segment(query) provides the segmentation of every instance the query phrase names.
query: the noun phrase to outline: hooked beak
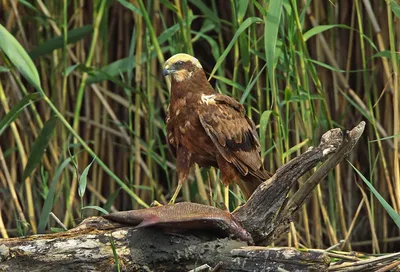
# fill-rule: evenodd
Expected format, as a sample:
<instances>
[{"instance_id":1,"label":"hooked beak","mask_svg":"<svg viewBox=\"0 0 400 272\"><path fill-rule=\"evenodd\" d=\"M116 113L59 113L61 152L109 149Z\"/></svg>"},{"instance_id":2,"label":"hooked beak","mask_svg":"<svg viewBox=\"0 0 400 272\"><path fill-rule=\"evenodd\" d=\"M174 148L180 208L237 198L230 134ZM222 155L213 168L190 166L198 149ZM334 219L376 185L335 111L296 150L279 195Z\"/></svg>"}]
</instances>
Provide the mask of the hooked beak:
<instances>
[{"instance_id":1,"label":"hooked beak","mask_svg":"<svg viewBox=\"0 0 400 272\"><path fill-rule=\"evenodd\" d=\"M175 73L175 70L169 69L164 69L162 73L162 74L164 77L173 73L174 71Z\"/></svg>"}]
</instances>

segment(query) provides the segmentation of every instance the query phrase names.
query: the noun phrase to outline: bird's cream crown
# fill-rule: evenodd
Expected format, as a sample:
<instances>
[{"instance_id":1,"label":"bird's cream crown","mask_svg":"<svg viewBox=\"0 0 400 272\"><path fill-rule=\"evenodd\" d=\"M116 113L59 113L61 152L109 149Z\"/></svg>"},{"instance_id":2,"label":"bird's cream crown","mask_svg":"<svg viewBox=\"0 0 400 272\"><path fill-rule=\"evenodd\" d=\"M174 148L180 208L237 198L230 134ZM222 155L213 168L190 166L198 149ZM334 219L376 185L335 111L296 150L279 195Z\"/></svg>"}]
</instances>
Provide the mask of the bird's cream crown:
<instances>
[{"instance_id":1,"label":"bird's cream crown","mask_svg":"<svg viewBox=\"0 0 400 272\"><path fill-rule=\"evenodd\" d=\"M199 68L203 68L202 67L199 61L194 57L188 54L182 53L178 53L180 54L176 54L169 58L165 63L164 68L167 69L175 63L179 61L185 62L190 61L191 63Z\"/></svg>"}]
</instances>

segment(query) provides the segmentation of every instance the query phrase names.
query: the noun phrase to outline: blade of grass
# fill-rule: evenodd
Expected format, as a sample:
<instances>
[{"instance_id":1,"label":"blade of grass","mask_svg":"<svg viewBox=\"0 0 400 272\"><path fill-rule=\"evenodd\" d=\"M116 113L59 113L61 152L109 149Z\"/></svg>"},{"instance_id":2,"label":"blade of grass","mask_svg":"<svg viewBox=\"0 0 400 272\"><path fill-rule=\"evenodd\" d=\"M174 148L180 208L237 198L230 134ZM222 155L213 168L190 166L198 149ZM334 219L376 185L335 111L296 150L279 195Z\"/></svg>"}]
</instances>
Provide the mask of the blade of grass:
<instances>
[{"instance_id":1,"label":"blade of grass","mask_svg":"<svg viewBox=\"0 0 400 272\"><path fill-rule=\"evenodd\" d=\"M282 6L283 0L277 0L275 1L271 1L268 10L267 15L265 20L264 33L264 41L265 53L267 62L268 72L269 78L272 84L274 84L275 78L275 68L277 61L275 57L276 48L278 36L278 31L280 23L280 20L282 12Z\"/></svg>"},{"instance_id":2,"label":"blade of grass","mask_svg":"<svg viewBox=\"0 0 400 272\"><path fill-rule=\"evenodd\" d=\"M83 209L81 210L88 209L94 209L101 212L101 213L105 214L109 214L106 210L98 206L86 206L81 208Z\"/></svg>"},{"instance_id":3,"label":"blade of grass","mask_svg":"<svg viewBox=\"0 0 400 272\"><path fill-rule=\"evenodd\" d=\"M0 124L0 136L1 136L8 126L11 123L18 117L20 113L26 106L39 100L41 97L40 93L35 93L27 95L22 99L1 119ZM6 99L5 95L2 88L0 88L0 100L5 101Z\"/></svg>"},{"instance_id":4,"label":"blade of grass","mask_svg":"<svg viewBox=\"0 0 400 272\"><path fill-rule=\"evenodd\" d=\"M263 72L266 67L266 65L264 65L254 79L252 79L251 77L250 82L244 91L240 100L240 103L244 103L247 98L249 95L254 86L257 82L259 79L259 78Z\"/></svg>"},{"instance_id":5,"label":"blade of grass","mask_svg":"<svg viewBox=\"0 0 400 272\"><path fill-rule=\"evenodd\" d=\"M239 46L241 58L242 66L243 64L244 74L246 79L245 82L247 83L249 71L250 69L250 58L249 45L249 41L246 34L245 36L244 32L243 34L239 36ZM247 0L238 0L240 1L235 1L236 3L236 15L237 25L241 25L246 14L247 10L249 6L249 1Z\"/></svg>"},{"instance_id":6,"label":"blade of grass","mask_svg":"<svg viewBox=\"0 0 400 272\"><path fill-rule=\"evenodd\" d=\"M218 59L212 71L209 76L208 80L210 80L221 65L222 63L225 59L235 43L239 37L242 33L243 32L254 23L259 23L263 22L263 20L259 18L255 17L250 17L245 20L240 26L236 32L232 39L224 51Z\"/></svg>"},{"instance_id":7,"label":"blade of grass","mask_svg":"<svg viewBox=\"0 0 400 272\"><path fill-rule=\"evenodd\" d=\"M351 166L361 178L381 204L388 213L390 217L391 217L398 227L400 228L400 215L396 213L396 212L389 204L379 193L373 186L362 174L355 166L348 161L348 162Z\"/></svg>"},{"instance_id":8,"label":"blade of grass","mask_svg":"<svg viewBox=\"0 0 400 272\"><path fill-rule=\"evenodd\" d=\"M20 73L28 80L29 84L30 83L37 89L41 88L40 80L39 75L34 64L28 55L25 50L17 40L8 32L6 28L5 28L0 23L0 48L7 56Z\"/></svg>"},{"instance_id":9,"label":"blade of grass","mask_svg":"<svg viewBox=\"0 0 400 272\"><path fill-rule=\"evenodd\" d=\"M116 271L119 272L121 271L120 263L118 254L116 248L113 236L111 234L110 237L110 242L113 253L115 265L116 265Z\"/></svg>"},{"instance_id":10,"label":"blade of grass","mask_svg":"<svg viewBox=\"0 0 400 272\"><path fill-rule=\"evenodd\" d=\"M72 159L70 158L66 158L60 165L56 170L56 172L54 176L48 192L40 214L38 226L38 233L44 233L45 229L46 226L48 222L48 218L53 207L54 201L55 192L57 183L63 171L68 165L71 161Z\"/></svg>"},{"instance_id":11,"label":"blade of grass","mask_svg":"<svg viewBox=\"0 0 400 272\"><path fill-rule=\"evenodd\" d=\"M37 138L33 144L25 169L23 173L23 180L25 180L32 172L40 162L45 151L49 143L51 137L54 131L56 125L57 119L56 117L53 117L47 121L44 125Z\"/></svg>"},{"instance_id":12,"label":"blade of grass","mask_svg":"<svg viewBox=\"0 0 400 272\"><path fill-rule=\"evenodd\" d=\"M95 157L87 167L86 166L79 179L78 195L82 198L83 198L87 185L87 178L90 168L94 162L95 161Z\"/></svg>"},{"instance_id":13,"label":"blade of grass","mask_svg":"<svg viewBox=\"0 0 400 272\"><path fill-rule=\"evenodd\" d=\"M64 46L64 35L62 35L48 40L42 44L38 46L29 52L29 56L33 59L35 59L47 54L48 54L57 49L63 48ZM85 26L68 31L67 36L67 43L65 44L70 44L75 43L92 33L93 29L92 25L85 25Z\"/></svg>"},{"instance_id":14,"label":"blade of grass","mask_svg":"<svg viewBox=\"0 0 400 272\"><path fill-rule=\"evenodd\" d=\"M277 116L276 131L274 134L274 138L277 154L281 154L283 153L283 142L279 138L285 130L284 131L284 126L280 112L278 101L279 101L279 93L277 87L275 76L275 68L277 63L276 52L277 43L278 37L278 32L280 23L280 19L282 12L282 8L283 0L278 0L276 1L271 1L267 13L264 17L264 46L266 62L268 71L267 71L269 82L271 89L272 102L274 111ZM277 159L281 164L284 158L277 155Z\"/></svg>"},{"instance_id":15,"label":"blade of grass","mask_svg":"<svg viewBox=\"0 0 400 272\"><path fill-rule=\"evenodd\" d=\"M274 113L270 110L267 110L262 113L260 120L260 135L261 153L261 157L264 158L266 151L266 134L268 122L270 118L271 114L273 114Z\"/></svg>"},{"instance_id":16,"label":"blade of grass","mask_svg":"<svg viewBox=\"0 0 400 272\"><path fill-rule=\"evenodd\" d=\"M400 96L399 94L400 90L398 77L399 73L399 64L396 57L396 53L398 50L398 44L395 40L397 30L393 26L395 22L392 15L392 10L397 15L398 10L398 5L391 4L391 2L387 1L387 15L389 36L391 56L392 56L391 61L392 63L393 75L393 124L394 134L400 134L400 113L399 115L400 107ZM393 138L394 148L393 164L394 180L394 184L396 199L398 200L397 207L400 208L400 176L399 147L400 143L399 138Z\"/></svg>"}]
</instances>

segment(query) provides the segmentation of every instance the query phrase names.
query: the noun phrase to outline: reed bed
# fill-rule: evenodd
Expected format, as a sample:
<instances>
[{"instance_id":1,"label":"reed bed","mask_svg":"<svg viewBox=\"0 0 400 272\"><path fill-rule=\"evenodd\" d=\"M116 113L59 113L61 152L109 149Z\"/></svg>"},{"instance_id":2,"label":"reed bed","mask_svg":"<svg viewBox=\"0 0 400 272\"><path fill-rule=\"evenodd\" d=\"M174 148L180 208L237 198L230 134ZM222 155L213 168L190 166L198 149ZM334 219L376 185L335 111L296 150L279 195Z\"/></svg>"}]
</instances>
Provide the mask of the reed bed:
<instances>
[{"instance_id":1,"label":"reed bed","mask_svg":"<svg viewBox=\"0 0 400 272\"><path fill-rule=\"evenodd\" d=\"M366 132L352 154L319 185L292 225L290 233L281 237L276 244L307 248L365 251L374 254L399 251L400 168L399 161L400 109L399 82L400 8L397 1L359 0L350 1L294 0L261 1L131 0L98 0L28 1L0 0L0 164L0 234L3 238L47 231L60 231L61 226L74 227L79 218L104 212L146 207L154 200L165 202L171 197L177 182L174 159L169 152L165 138L165 116L169 98L168 85L161 73L163 63L172 54L183 52L195 55L200 61L213 86L220 92L234 97L245 105L248 113L258 126L265 166L271 172L317 143L322 133L333 127L350 128L362 120L367 121ZM223 187L219 182L219 171L196 168L183 189L180 200L216 205L223 200ZM230 210L244 201L238 188L230 185Z\"/></svg>"}]
</instances>

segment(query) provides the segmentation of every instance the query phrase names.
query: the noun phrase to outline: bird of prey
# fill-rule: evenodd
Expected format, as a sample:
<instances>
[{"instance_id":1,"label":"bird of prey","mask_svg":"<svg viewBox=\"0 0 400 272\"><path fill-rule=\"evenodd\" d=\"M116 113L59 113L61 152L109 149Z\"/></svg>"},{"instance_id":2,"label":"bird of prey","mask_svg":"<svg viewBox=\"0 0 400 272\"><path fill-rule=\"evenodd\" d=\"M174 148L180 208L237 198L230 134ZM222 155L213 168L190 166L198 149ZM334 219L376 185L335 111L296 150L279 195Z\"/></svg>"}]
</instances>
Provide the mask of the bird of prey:
<instances>
[{"instance_id":1,"label":"bird of prey","mask_svg":"<svg viewBox=\"0 0 400 272\"><path fill-rule=\"evenodd\" d=\"M196 163L201 167L215 167L220 169L222 181L226 187L230 182L237 182L247 199L262 181L267 180L270 176L264 169L260 154L260 145L254 122L246 116L244 107L233 98L216 92L208 81L204 71L199 61L191 55L180 53L173 56L166 61L164 66L163 75L171 77L171 95L166 120L167 141L171 151L176 158L176 162L178 177L178 186L169 204L173 204L192 167Z\"/></svg>"}]
</instances>

